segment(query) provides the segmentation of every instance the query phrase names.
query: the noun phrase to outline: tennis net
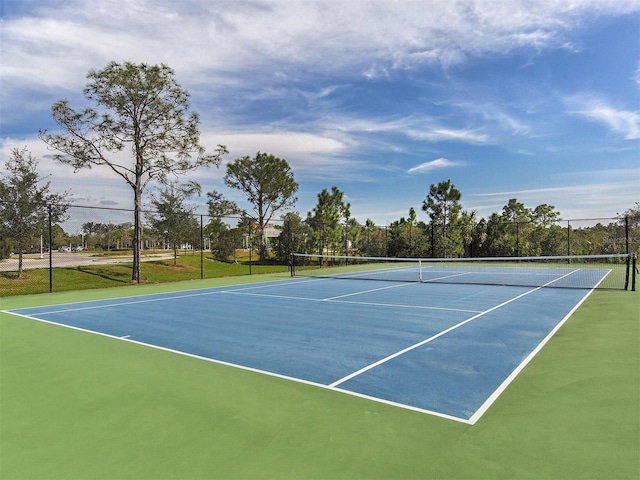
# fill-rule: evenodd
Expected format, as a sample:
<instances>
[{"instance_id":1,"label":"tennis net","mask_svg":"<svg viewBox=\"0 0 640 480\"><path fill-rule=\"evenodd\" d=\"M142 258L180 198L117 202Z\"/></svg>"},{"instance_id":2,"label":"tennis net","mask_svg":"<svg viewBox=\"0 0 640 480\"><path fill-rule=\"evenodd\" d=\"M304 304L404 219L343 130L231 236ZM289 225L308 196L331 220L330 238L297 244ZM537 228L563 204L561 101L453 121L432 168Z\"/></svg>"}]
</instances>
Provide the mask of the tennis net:
<instances>
[{"instance_id":1,"label":"tennis net","mask_svg":"<svg viewBox=\"0 0 640 480\"><path fill-rule=\"evenodd\" d=\"M293 254L291 262L291 276L299 276L408 282L470 284L593 289L593 288L635 290L635 278L637 270L634 257L626 254L523 257L458 258L434 259L371 257L327 255Z\"/></svg>"}]
</instances>

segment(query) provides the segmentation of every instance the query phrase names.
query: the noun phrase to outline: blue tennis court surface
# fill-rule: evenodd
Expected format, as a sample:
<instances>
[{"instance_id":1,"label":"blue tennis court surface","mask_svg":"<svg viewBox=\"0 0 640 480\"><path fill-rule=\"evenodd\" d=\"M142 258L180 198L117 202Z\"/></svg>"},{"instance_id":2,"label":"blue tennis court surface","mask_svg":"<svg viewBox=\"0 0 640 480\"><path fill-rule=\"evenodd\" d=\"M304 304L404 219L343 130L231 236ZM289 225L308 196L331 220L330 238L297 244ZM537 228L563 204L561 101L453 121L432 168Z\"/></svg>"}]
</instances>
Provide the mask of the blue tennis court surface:
<instances>
[{"instance_id":1,"label":"blue tennis court surface","mask_svg":"<svg viewBox=\"0 0 640 480\"><path fill-rule=\"evenodd\" d=\"M347 393L468 423L475 423L502 391L585 298L590 290L425 283L374 282L354 279L309 278L224 287L14 310L9 313L76 328L292 379Z\"/></svg>"}]
</instances>

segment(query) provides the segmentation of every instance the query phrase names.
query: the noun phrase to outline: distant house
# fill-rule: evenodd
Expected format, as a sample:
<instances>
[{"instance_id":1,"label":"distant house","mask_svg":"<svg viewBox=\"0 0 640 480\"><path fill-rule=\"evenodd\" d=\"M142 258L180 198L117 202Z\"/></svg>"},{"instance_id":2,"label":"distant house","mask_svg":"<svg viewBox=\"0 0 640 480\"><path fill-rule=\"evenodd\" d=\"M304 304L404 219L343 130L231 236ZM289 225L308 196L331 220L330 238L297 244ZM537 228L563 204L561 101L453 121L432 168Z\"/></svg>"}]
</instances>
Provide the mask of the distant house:
<instances>
[{"instance_id":1,"label":"distant house","mask_svg":"<svg viewBox=\"0 0 640 480\"><path fill-rule=\"evenodd\" d=\"M269 225L265 228L265 232L267 239L267 248L272 248L272 244L271 240L280 236L281 230ZM241 248L248 249L249 247L249 235L244 233L243 238L243 247Z\"/></svg>"}]
</instances>

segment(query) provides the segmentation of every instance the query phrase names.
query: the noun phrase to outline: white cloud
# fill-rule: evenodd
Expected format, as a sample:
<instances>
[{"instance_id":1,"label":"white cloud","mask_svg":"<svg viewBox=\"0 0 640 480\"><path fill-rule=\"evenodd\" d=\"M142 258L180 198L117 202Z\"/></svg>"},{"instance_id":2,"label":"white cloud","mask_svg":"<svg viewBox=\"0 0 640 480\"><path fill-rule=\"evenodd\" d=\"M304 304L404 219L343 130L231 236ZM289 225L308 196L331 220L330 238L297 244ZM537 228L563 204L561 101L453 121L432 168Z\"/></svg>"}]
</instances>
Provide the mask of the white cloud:
<instances>
[{"instance_id":1,"label":"white cloud","mask_svg":"<svg viewBox=\"0 0 640 480\"><path fill-rule=\"evenodd\" d=\"M464 162L456 162L449 160L445 158L439 158L434 160L429 161L416 166L409 169L407 173L411 174L416 173L425 173L444 168L453 167L464 165Z\"/></svg>"},{"instance_id":2,"label":"white cloud","mask_svg":"<svg viewBox=\"0 0 640 480\"><path fill-rule=\"evenodd\" d=\"M482 128L457 128L440 125L436 119L426 115L410 115L397 118L378 119L368 118L359 118L335 116L328 119L322 119L319 123L324 129L343 132L348 135L359 132L368 133L389 133L403 135L415 140L436 142L445 141L454 141L473 144L489 143L493 141L492 135L484 132Z\"/></svg>"},{"instance_id":3,"label":"white cloud","mask_svg":"<svg viewBox=\"0 0 640 480\"><path fill-rule=\"evenodd\" d=\"M478 210L481 216L498 211L512 198L516 198L530 208L545 203L549 203L555 206L564 219L578 219L611 218L616 212L611 210L611 205L622 205L621 209L630 208L639 200L638 193L640 189L640 169L611 169L607 170L581 172L571 177L563 176L563 185L551 187L531 188L472 193L467 196L472 199L470 208Z\"/></svg>"},{"instance_id":4,"label":"white cloud","mask_svg":"<svg viewBox=\"0 0 640 480\"><path fill-rule=\"evenodd\" d=\"M482 103L477 104L473 103L467 103L460 106L471 113L478 113L485 122L496 126L500 130L512 135L526 135L530 133L530 127L521 120L517 118L512 114L500 108L499 106Z\"/></svg>"},{"instance_id":5,"label":"white cloud","mask_svg":"<svg viewBox=\"0 0 640 480\"><path fill-rule=\"evenodd\" d=\"M582 94L569 97L564 101L570 113L583 116L589 119L608 126L612 131L623 136L626 140L633 140L640 139L640 111L634 111L617 108L609 104L606 100L602 99L595 95L587 94Z\"/></svg>"},{"instance_id":6,"label":"white cloud","mask_svg":"<svg viewBox=\"0 0 640 480\"><path fill-rule=\"evenodd\" d=\"M202 136L202 142L208 149L212 149L214 144L222 144L226 146L230 153L226 158L225 163L244 156L252 157L259 151L275 155L286 160L294 171L297 177L312 179L334 178L336 172L340 172L343 179L355 178L366 180L366 173L362 171L366 164L355 159L348 158L345 154L349 146L335 136L280 130L269 132L252 134L238 133L224 133L208 132Z\"/></svg>"},{"instance_id":7,"label":"white cloud","mask_svg":"<svg viewBox=\"0 0 640 480\"><path fill-rule=\"evenodd\" d=\"M211 133L202 137L204 142L209 138L217 143L226 145L233 157L248 155L252 156L258 151L270 153L284 158L288 156L314 153L330 155L339 153L345 149L345 145L337 139L309 133L284 131L276 131L278 132L249 134L241 133Z\"/></svg>"},{"instance_id":8,"label":"white cloud","mask_svg":"<svg viewBox=\"0 0 640 480\"><path fill-rule=\"evenodd\" d=\"M9 159L12 150L26 148L38 162L37 171L43 182L50 182L50 191L58 193L70 192L69 201L75 205L92 206L104 206L122 208L131 208L133 204L133 190L123 179L106 166L95 166L91 168L85 168L74 171L73 167L62 163L54 159L52 155L59 153L48 148L46 144L36 137L24 139L4 139L0 144L0 158ZM113 154L123 158L123 163L132 162L127 156L129 152L125 151ZM4 162L0 167L0 172L4 171Z\"/></svg>"},{"instance_id":9,"label":"white cloud","mask_svg":"<svg viewBox=\"0 0 640 480\"><path fill-rule=\"evenodd\" d=\"M217 2L213 4L192 0L177 2L170 0L61 0L31 3L31 16L3 19L3 64L13 68L3 70L2 76L17 88L23 80L73 89L90 68L99 68L111 60L146 61L150 63L166 62L194 83L210 79L213 71L219 76L248 69L275 72L295 64L311 71L341 71L346 68L367 76L382 76L394 69L410 68L416 64L456 65L469 58L519 49L565 48L570 42L566 39L584 18L595 13L610 15L638 10L637 2L621 2L617 0L579 0L568 5L557 1L494 0L489 9L483 0L447 2L436 0L416 2L364 1L350 2L327 0L315 2L290 0Z\"/></svg>"},{"instance_id":10,"label":"white cloud","mask_svg":"<svg viewBox=\"0 0 640 480\"><path fill-rule=\"evenodd\" d=\"M484 59L502 61L510 55L539 66L538 56L560 49L570 53L581 46L581 34L619 14L640 12L640 1L600 0L492 0L489 7L486 0L354 0L220 0L212 3L199 0L21 0L19 13L6 14L15 2L8 2L2 17L2 41L0 45L1 120L6 135L29 135L41 128L51 128L50 104L67 96L74 107L82 107L80 97L89 69L101 69L111 60L169 64L176 72L177 81L192 94L193 105L203 120L202 143L210 150L220 143L230 147L229 160L263 151L286 158L301 178L366 181L384 170L405 178L408 158L443 157L412 168L412 173L454 166L445 159L485 154L484 147L538 154L537 145L520 142L540 128L555 85L538 85L513 95L494 95L496 89L473 76L462 86L459 74L468 64L475 73ZM74 174L68 167L43 159L40 165L54 174L53 184L63 181L71 185L76 197L97 200L108 195L129 202L130 193L108 169L95 168ZM615 105L602 100L591 103L565 103L574 115L600 123L623 138L638 139L640 121L635 106ZM392 103L395 93L374 90L400 79L423 80L428 87L408 116ZM202 180L204 189L221 184L222 168L199 171L192 179ZM28 145L38 157L49 154L37 138L15 141L16 146ZM558 146L541 143L540 150L551 150ZM383 101L362 91L370 87ZM399 92L397 107L403 106L404 92ZM434 109L427 104L432 92ZM421 77L410 71L420 67ZM466 148L457 155L454 147ZM532 103L544 96L540 105Z\"/></svg>"},{"instance_id":11,"label":"white cloud","mask_svg":"<svg viewBox=\"0 0 640 480\"><path fill-rule=\"evenodd\" d=\"M421 140L436 141L457 141L475 144L486 143L490 141L490 136L477 129L465 129L443 128L436 127L423 131L411 130L406 133L412 138Z\"/></svg>"}]
</instances>

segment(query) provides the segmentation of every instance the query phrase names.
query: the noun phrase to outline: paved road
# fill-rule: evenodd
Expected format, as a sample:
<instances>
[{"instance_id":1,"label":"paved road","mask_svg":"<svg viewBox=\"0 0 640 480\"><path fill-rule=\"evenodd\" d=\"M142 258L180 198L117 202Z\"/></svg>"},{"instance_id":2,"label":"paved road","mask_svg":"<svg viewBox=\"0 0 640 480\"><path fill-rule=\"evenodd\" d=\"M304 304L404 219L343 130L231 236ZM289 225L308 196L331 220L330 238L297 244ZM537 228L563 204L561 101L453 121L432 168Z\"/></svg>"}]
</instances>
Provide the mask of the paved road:
<instances>
[{"instance_id":1,"label":"paved road","mask_svg":"<svg viewBox=\"0 0 640 480\"><path fill-rule=\"evenodd\" d=\"M132 256L106 256L87 254L74 252L72 253L62 253L56 252L52 254L52 261L53 267L71 267L87 265L98 265L133 262ZM40 259L40 254L25 254L23 257L23 269L49 268L49 258L48 253L44 253L44 258ZM18 257L14 255L10 259L0 261L0 271L18 271ZM173 252L165 254L142 255L141 261L149 261L173 258Z\"/></svg>"}]
</instances>

